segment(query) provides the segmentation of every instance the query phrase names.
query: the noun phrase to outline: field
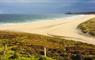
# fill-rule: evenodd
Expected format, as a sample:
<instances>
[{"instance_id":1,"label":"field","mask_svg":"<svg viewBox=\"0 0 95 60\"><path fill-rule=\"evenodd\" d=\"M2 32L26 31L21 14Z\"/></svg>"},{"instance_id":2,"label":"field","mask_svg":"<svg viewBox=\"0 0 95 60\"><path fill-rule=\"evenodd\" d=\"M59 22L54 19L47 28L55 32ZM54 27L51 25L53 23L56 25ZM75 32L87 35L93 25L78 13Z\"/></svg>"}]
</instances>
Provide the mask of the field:
<instances>
[{"instance_id":1,"label":"field","mask_svg":"<svg viewBox=\"0 0 95 60\"><path fill-rule=\"evenodd\" d=\"M67 60L71 59L72 54L81 54L82 57L86 59L87 58L95 59L95 46L90 44L80 42L71 40L64 39L64 37L62 36L46 36L42 35L34 34L19 32L2 31L1 31L0 32L0 59L3 60L1 59L10 60Z\"/></svg>"}]
</instances>

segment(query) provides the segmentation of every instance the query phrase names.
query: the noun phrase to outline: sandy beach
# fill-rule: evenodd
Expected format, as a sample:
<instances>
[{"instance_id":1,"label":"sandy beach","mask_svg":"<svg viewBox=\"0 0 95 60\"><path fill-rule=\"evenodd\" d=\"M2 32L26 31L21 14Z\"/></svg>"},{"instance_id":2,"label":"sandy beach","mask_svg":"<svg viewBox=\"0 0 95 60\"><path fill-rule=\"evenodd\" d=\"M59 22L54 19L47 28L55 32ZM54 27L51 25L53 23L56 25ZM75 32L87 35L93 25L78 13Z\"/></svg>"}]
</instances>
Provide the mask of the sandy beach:
<instances>
[{"instance_id":1,"label":"sandy beach","mask_svg":"<svg viewBox=\"0 0 95 60\"><path fill-rule=\"evenodd\" d=\"M77 15L75 16L60 18L56 18L51 20L39 21L34 22L24 23L10 24L5 24L4 26L4 24L0 26L0 30L7 30L12 31L23 32L34 33L39 34L46 35L50 34L48 35L57 35L61 36L72 37L68 39L70 39L83 42L91 44L94 44L95 46L95 38L89 37L85 35L81 34L79 34L79 32L76 27L81 23L91 18L95 17L95 15Z\"/></svg>"}]
</instances>

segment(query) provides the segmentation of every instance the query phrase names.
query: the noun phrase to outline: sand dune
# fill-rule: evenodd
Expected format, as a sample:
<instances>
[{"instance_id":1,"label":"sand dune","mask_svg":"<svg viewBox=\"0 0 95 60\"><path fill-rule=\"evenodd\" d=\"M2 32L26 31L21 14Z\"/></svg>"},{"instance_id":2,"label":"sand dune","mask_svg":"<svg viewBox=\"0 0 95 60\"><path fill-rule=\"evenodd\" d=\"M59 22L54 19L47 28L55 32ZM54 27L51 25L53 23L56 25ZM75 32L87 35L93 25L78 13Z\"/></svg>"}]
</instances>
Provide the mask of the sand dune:
<instances>
[{"instance_id":1,"label":"sand dune","mask_svg":"<svg viewBox=\"0 0 95 60\"><path fill-rule=\"evenodd\" d=\"M15 31L24 32L33 33L47 35L47 34L54 35L58 35L62 36L71 37L68 39L70 39L83 42L91 44L94 44L95 46L95 38L89 37L82 34L79 34L79 32L76 28L79 24L91 18L95 17L95 15L78 15L69 17L61 18L57 18L52 20L40 21L36 22L22 23L13 24L3 25L0 26L0 30L4 30Z\"/></svg>"}]
</instances>

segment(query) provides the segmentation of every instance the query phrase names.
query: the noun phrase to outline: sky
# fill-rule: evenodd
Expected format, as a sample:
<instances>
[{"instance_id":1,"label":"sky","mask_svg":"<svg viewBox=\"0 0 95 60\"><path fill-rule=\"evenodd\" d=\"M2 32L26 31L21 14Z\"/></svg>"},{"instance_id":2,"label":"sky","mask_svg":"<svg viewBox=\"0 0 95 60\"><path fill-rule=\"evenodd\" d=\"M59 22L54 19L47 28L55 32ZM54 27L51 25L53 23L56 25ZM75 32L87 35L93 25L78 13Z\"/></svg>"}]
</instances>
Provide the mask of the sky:
<instances>
[{"instance_id":1,"label":"sky","mask_svg":"<svg viewBox=\"0 0 95 60\"><path fill-rule=\"evenodd\" d=\"M60 13L61 15L61 13L70 12L87 12L92 11L90 12L95 11L95 6L94 8L95 4L95 0L0 0L0 14L56 14Z\"/></svg>"}]
</instances>

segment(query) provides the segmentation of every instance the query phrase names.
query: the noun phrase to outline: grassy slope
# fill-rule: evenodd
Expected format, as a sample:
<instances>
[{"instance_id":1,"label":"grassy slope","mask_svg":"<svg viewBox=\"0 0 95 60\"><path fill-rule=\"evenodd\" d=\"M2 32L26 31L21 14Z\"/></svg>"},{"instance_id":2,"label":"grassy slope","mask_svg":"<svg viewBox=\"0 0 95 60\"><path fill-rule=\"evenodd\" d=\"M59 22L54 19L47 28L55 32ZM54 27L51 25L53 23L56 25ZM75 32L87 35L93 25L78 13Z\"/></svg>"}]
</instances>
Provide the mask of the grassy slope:
<instances>
[{"instance_id":1,"label":"grassy slope","mask_svg":"<svg viewBox=\"0 0 95 60\"><path fill-rule=\"evenodd\" d=\"M4 45L5 43L7 46L7 53L6 53L8 56L9 59L14 53L15 51L16 53L19 57L26 57L28 58L32 56L32 55L34 56L38 55L36 56L40 56L43 55L43 48L46 47L47 49L47 56L53 58L53 59L62 60L65 58L63 57L68 55L68 53L73 53L74 51L78 51L85 56L90 55L94 55L95 57L95 46L93 45L88 44L80 42L69 40L63 39L57 36L51 36L53 37L49 36L45 36L36 34L32 34L19 32L12 32L0 31L0 56L2 56L2 53Z\"/></svg>"},{"instance_id":2,"label":"grassy slope","mask_svg":"<svg viewBox=\"0 0 95 60\"><path fill-rule=\"evenodd\" d=\"M87 33L95 37L95 18L91 18L93 19L89 19L88 21L81 23L78 27L83 33Z\"/></svg>"}]
</instances>

